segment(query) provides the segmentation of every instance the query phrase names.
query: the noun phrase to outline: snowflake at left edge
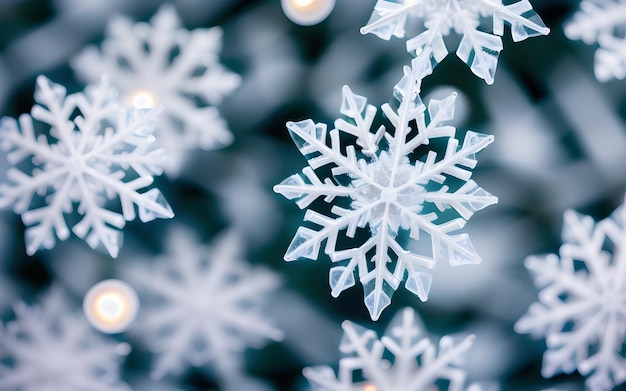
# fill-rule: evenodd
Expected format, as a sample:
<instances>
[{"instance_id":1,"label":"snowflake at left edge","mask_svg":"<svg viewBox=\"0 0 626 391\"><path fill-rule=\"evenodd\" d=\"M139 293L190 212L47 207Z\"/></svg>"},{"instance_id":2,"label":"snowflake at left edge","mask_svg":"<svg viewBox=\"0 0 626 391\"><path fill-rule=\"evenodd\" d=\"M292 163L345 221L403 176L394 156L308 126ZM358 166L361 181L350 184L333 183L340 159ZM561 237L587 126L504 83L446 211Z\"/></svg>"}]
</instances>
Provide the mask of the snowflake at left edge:
<instances>
[{"instance_id":1,"label":"snowflake at left edge","mask_svg":"<svg viewBox=\"0 0 626 391\"><path fill-rule=\"evenodd\" d=\"M497 202L497 198L488 193L471 180L472 170L478 164L475 155L493 141L493 136L467 131L461 143L456 137L456 129L445 123L453 118L456 93L442 100L431 100L426 108L419 96L422 78L432 71L427 55L413 60L412 67L405 67L404 76L394 88L397 110L387 103L381 108L395 130L391 132L382 127L372 127L377 111L364 97L354 94L346 85L340 112L345 116L335 122L335 128L328 132L326 125L309 120L287 123L290 134L309 164L301 173L292 175L274 187L275 191L296 202L300 208L308 208L303 220L311 223L299 228L284 257L287 262L302 258L317 259L322 242L326 242L324 250L337 265L330 269L329 280L333 297L355 284L355 274L359 277L364 289L364 301L372 319L376 321L391 301L391 296L403 280L405 287L423 301L427 299L433 276L427 272L440 261L448 261L452 266L482 262L467 234L460 231L474 212Z\"/></svg>"},{"instance_id":2,"label":"snowflake at left edge","mask_svg":"<svg viewBox=\"0 0 626 391\"><path fill-rule=\"evenodd\" d=\"M75 235L86 241L91 248L104 250L116 258L122 243L121 229L138 215L142 223L158 218L171 218L175 215L160 191L150 187L156 175L161 175L165 157L163 151L154 147L154 125L159 109L144 110L128 109L118 104L116 91L109 86L105 76L99 84L86 87L85 91L67 95L64 86L53 83L44 76L39 76L34 97L36 102L30 114L22 114L17 121L13 118L5 117L0 121L0 145L12 167L7 170L5 179L0 185L0 207L12 207L15 213L20 214L26 227L25 236L27 254L32 255L40 248L53 249L57 239L66 240L70 234L69 226L75 221L66 217L76 209L81 218L70 228ZM116 199L119 206L112 211L109 207Z\"/></svg>"}]
</instances>

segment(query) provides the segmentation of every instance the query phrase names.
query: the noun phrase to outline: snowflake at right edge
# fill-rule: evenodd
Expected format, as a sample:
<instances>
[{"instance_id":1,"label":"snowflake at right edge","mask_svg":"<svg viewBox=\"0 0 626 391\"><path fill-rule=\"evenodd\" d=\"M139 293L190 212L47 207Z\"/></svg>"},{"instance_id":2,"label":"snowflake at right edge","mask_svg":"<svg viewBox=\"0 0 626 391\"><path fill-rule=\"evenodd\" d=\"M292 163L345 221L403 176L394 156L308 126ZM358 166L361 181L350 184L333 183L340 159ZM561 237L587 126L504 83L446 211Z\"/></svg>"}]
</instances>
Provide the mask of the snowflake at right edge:
<instances>
[{"instance_id":1,"label":"snowflake at right edge","mask_svg":"<svg viewBox=\"0 0 626 391\"><path fill-rule=\"evenodd\" d=\"M426 108L419 96L421 81L431 70L428 55L413 60L411 68L405 67L404 76L394 88L397 109L386 103L382 109L393 128L393 132L373 125L377 110L364 97L354 94L347 86L343 88L342 117L335 122L335 128L328 133L326 125L308 120L286 123L292 138L309 163L300 174L294 174L275 187L275 191L296 202L300 208L308 208L303 220L311 223L299 228L284 257L287 262L302 258L317 260L322 242L326 241L325 251L336 265L330 269L329 279L333 297L355 284L355 273L359 277L364 289L365 303L373 320L378 319L383 310L391 303L391 297L402 281L406 280L404 286L423 301L427 299L432 277L428 272L438 261L447 260L451 265L476 264L482 262L466 233L459 232L474 212L497 202L497 198L488 193L470 179L477 162L475 155L493 141L493 137L469 131L465 135L462 143L455 137L456 129L445 123L453 118L456 93L443 100L431 100Z\"/></svg>"},{"instance_id":2,"label":"snowflake at right edge","mask_svg":"<svg viewBox=\"0 0 626 391\"><path fill-rule=\"evenodd\" d=\"M525 260L525 265L534 277L535 283L540 289L539 301L532 304L527 313L514 325L517 333L530 333L534 338L545 337L547 346L543 360L542 375L547 378L560 372L570 373L577 369L583 376L591 375L586 380L586 388L595 391L609 390L626 381L626 361L623 357L626 327L626 208L622 205L612 215L596 224L591 217L579 214L572 210L567 210L564 215L563 244L559 250L559 255L531 256Z\"/></svg>"}]
</instances>

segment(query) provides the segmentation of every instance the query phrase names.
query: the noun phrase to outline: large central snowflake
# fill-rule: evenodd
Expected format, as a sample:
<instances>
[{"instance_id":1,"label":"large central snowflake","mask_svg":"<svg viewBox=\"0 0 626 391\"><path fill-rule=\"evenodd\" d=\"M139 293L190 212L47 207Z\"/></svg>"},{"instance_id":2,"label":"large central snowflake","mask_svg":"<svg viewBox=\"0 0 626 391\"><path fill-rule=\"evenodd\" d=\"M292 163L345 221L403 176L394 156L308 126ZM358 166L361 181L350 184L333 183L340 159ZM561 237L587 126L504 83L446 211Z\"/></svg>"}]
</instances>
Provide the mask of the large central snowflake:
<instances>
[{"instance_id":1,"label":"large central snowflake","mask_svg":"<svg viewBox=\"0 0 626 391\"><path fill-rule=\"evenodd\" d=\"M158 189L141 190L151 185L154 176L162 173L163 151L154 148L154 121L158 110L128 110L118 104L116 93L104 78L99 85L86 88L85 92L66 96L66 89L41 76L37 80L36 103L31 113L20 116L19 122L5 116L0 123L0 139L2 148L9 151L7 158L11 164L25 163L28 157L32 163L10 168L7 173L7 182L0 184L0 207L12 206L27 226L26 233L27 253L33 255L40 247L53 248L57 238L64 240L70 236L65 214L73 211L74 203L78 203L77 211L83 218L72 226L72 231L94 248L103 247L111 256L116 257L122 243L121 231L126 222L136 218L136 207L141 221L173 217L173 212ZM121 212L106 209L111 200L119 199ZM49 128L49 134L37 132L44 128Z\"/></svg>"},{"instance_id":2,"label":"large central snowflake","mask_svg":"<svg viewBox=\"0 0 626 391\"><path fill-rule=\"evenodd\" d=\"M137 107L153 107L159 104L164 105L164 112L157 127L158 141L168 151L167 174L178 175L187 152L195 149L212 150L231 144L233 137L216 106L240 84L240 76L228 70L219 63L219 52L221 48L222 31L219 27L195 29L191 31L181 28L179 19L173 6L166 4L160 8L149 24L142 22L136 24L124 17L118 17L109 24L107 36L100 50L93 46L85 49L71 64L79 76L92 83L106 73L128 104Z\"/></svg>"},{"instance_id":3,"label":"large central snowflake","mask_svg":"<svg viewBox=\"0 0 626 391\"><path fill-rule=\"evenodd\" d=\"M471 180L471 170L477 163L474 156L493 141L493 137L469 131L465 135L462 146L455 137L455 128L444 123L453 118L455 93L443 100L432 100L426 108L419 97L421 80L430 70L427 65L428 57L414 59L412 69L404 68L405 75L395 88L395 95L400 104L396 111L388 103L381 107L394 128L394 132L386 131L384 125L374 130L373 125L377 110L363 98L344 86L341 112L346 118L335 121L335 128L328 133L324 124L316 124L310 120L287 124L291 136L311 166L303 169L302 174L294 174L275 187L275 191L290 199L296 199L299 208L316 207L307 211L304 219L314 224L314 228L300 226L285 255L285 260L290 261L300 258L316 259L322 242L326 240L325 252L338 264L330 270L330 284L335 297L355 283L354 274L357 270L365 292L365 303L373 319L378 318L401 281L408 275L405 287L423 300L427 299L432 277L423 270L432 269L438 260L447 260L453 265L481 262L466 233L457 233L475 211L497 202L497 198L490 195ZM417 240L421 243L429 242L431 246L423 246L420 254L407 251L408 242ZM369 227L369 235L361 241L357 231ZM331 208L313 202L321 196ZM354 139L356 145L342 145L342 140Z\"/></svg>"},{"instance_id":4,"label":"large central snowflake","mask_svg":"<svg viewBox=\"0 0 626 391\"><path fill-rule=\"evenodd\" d=\"M55 287L43 298L41 306L29 307L23 303L19 303L14 307L16 318L6 324L6 328L0 328L0 390L38 391L130 391L130 387L119 379L119 363L128 352L128 344L119 344L114 341L108 341L96 332L83 317L73 313L69 308L61 292Z\"/></svg>"},{"instance_id":5,"label":"large central snowflake","mask_svg":"<svg viewBox=\"0 0 626 391\"><path fill-rule=\"evenodd\" d=\"M137 287L142 303L142 311L135 330L143 343L159 357L151 375L158 380L167 374L179 374L190 365L198 367L209 363L226 382L233 376L241 376L241 353L245 348L262 345L267 339L282 340L283 333L271 324L264 314L264 302L281 282L277 275L260 267L253 267L239 257L243 244L233 231L216 238L212 246L199 244L192 233L178 226L169 236L167 242L167 254L148 265L129 270L129 279Z\"/></svg>"},{"instance_id":6,"label":"large central snowflake","mask_svg":"<svg viewBox=\"0 0 626 391\"><path fill-rule=\"evenodd\" d=\"M303 372L316 391L418 391L429 390L438 382L442 380L448 383L447 391L461 391L465 385L466 372L458 367L463 361L465 353L471 346L475 338L472 334L456 344L452 337L446 336L440 340L439 349L426 337L420 319L411 308L406 308L395 316L385 336L378 340L375 332L346 321L342 324L344 335L340 348L345 357L340 360L338 375L328 366L305 368ZM467 390L481 390L476 384ZM393 361L387 360L393 356Z\"/></svg>"},{"instance_id":7,"label":"large central snowflake","mask_svg":"<svg viewBox=\"0 0 626 391\"><path fill-rule=\"evenodd\" d=\"M563 244L560 248L559 256L552 254L540 257L532 256L526 259L525 265L533 275L537 286L542 289L538 302L531 305L528 312L515 324L515 330L520 333L529 333L535 337L545 336L548 349L545 353L542 372L543 376L550 377L559 372L570 373L577 369L583 375L593 374L586 381L587 388L596 391L606 391L626 381L626 361L623 357L626 332L626 208L622 205L608 218L596 224L591 217L580 215L570 209L564 213Z\"/></svg>"},{"instance_id":8,"label":"large central snowflake","mask_svg":"<svg viewBox=\"0 0 626 391\"><path fill-rule=\"evenodd\" d=\"M504 33L504 23L511 25L512 38L516 42L539 35L547 35L550 31L533 9L528 0L522 0L509 5L504 5L502 0L379 0L367 25L361 29L362 34L372 33L383 39L388 40L393 36L403 38L406 33L405 28L408 20L417 19L424 23L419 33L407 41L407 51L414 52L418 56L425 55L431 58L436 65L449 54L444 39L453 30L462 37L456 53L471 69L477 75L489 84L493 83L499 55L503 47L501 37ZM490 31L480 31L479 27L484 19L492 19ZM431 49L429 53L423 53L427 49Z\"/></svg>"}]
</instances>

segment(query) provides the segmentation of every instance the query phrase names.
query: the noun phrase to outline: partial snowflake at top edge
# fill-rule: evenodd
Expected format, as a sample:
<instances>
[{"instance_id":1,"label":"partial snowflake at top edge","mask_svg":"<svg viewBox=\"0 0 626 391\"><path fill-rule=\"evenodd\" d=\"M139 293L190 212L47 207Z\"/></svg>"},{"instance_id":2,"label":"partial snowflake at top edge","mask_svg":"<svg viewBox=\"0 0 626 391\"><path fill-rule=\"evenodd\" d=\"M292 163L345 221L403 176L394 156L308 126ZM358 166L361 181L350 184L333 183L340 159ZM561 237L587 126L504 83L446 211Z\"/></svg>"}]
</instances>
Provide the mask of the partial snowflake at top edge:
<instances>
[{"instance_id":1,"label":"partial snowflake at top edge","mask_svg":"<svg viewBox=\"0 0 626 391\"><path fill-rule=\"evenodd\" d=\"M275 191L296 202L301 209L308 208L304 217L307 224L299 228L284 257L288 261L304 258L316 260L323 241L327 242L324 249L336 266L331 268L329 279L333 297L355 284L355 273L360 279L365 293L365 303L373 320L378 319L384 308L390 304L393 293L404 279L406 288L423 300L427 299L432 277L428 272L438 261L447 260L451 265L476 264L482 262L467 234L460 231L474 212L497 202L497 198L488 193L471 180L472 170L478 164L475 155L493 141L493 136L467 131L461 143L456 137L456 129L445 123L453 118L456 93L443 100L431 100L426 108L419 96L422 78L431 72L428 55L413 59L412 68L405 67L404 76L394 88L394 96L398 103L397 110L387 103L381 108L395 131L372 127L377 111L364 97L354 94L347 86L343 88L342 117L335 122L335 128L328 132L326 125L309 120L286 123L292 138L309 163L300 174L294 174L275 187ZM419 249L408 250L411 244L419 245Z\"/></svg>"},{"instance_id":2,"label":"partial snowflake at top edge","mask_svg":"<svg viewBox=\"0 0 626 391\"><path fill-rule=\"evenodd\" d=\"M27 227L25 232L26 250L30 256L41 248L52 249L57 239L66 240L70 234L68 222L75 235L84 240L94 249L101 248L116 258L122 244L121 229L138 215L141 221L147 222L157 218L171 218L174 214L159 190L151 187L155 175L161 175L165 152L154 148L154 122L160 109L142 110L127 109L118 104L116 91L109 86L106 77L97 85L87 87L84 92L67 95L65 88L41 76L37 80L34 105L30 114L22 114L17 121L6 116L0 123L0 145L7 154L7 159L12 166L7 170L5 182L0 183L0 206L13 208ZM82 217L77 223L67 215L75 211ZM109 209L113 200L120 202L114 210Z\"/></svg>"},{"instance_id":3,"label":"partial snowflake at top edge","mask_svg":"<svg viewBox=\"0 0 626 391\"><path fill-rule=\"evenodd\" d=\"M361 30L362 34L371 33L387 41L392 37L405 38L407 23L411 24L417 20L419 33L407 40L407 51L419 56L429 56L434 67L450 53L443 39L453 30L462 37L456 52L457 56L467 64L475 75L483 79L488 84L493 84L499 55L503 48L501 37L504 33L504 24L511 26L512 39L516 42L540 35L547 35L550 30L545 25L528 0L522 0L506 6L501 0L402 0L396 1L378 0L368 23ZM492 19L490 30L484 31L479 30L481 23Z\"/></svg>"}]
</instances>

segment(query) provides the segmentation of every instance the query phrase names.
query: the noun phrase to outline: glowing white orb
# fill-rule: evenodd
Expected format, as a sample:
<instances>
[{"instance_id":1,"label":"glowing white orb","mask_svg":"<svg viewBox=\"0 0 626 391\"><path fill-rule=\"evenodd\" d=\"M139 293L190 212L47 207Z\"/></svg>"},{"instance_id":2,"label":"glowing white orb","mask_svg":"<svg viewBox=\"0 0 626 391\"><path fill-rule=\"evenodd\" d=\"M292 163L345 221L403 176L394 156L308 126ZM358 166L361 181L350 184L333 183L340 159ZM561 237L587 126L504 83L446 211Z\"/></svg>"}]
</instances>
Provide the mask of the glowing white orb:
<instances>
[{"instance_id":1,"label":"glowing white orb","mask_svg":"<svg viewBox=\"0 0 626 391\"><path fill-rule=\"evenodd\" d=\"M335 0L281 0L282 9L286 16L295 23L300 25L307 26L319 23L328 17L335 5Z\"/></svg>"},{"instance_id":2,"label":"glowing white orb","mask_svg":"<svg viewBox=\"0 0 626 391\"><path fill-rule=\"evenodd\" d=\"M83 301L83 310L89 322L98 330L105 333L119 333L128 330L136 318L139 307L139 300L136 293L127 283L117 280L112 279L103 281L93 286L86 294Z\"/></svg>"},{"instance_id":3,"label":"glowing white orb","mask_svg":"<svg viewBox=\"0 0 626 391\"><path fill-rule=\"evenodd\" d=\"M157 106L158 100L155 94L150 91L146 90L138 90L130 95L130 105L137 109L149 109L153 108Z\"/></svg>"},{"instance_id":4,"label":"glowing white orb","mask_svg":"<svg viewBox=\"0 0 626 391\"><path fill-rule=\"evenodd\" d=\"M375 385L371 384L367 384L363 389L363 391L377 391L377 387Z\"/></svg>"}]
</instances>

